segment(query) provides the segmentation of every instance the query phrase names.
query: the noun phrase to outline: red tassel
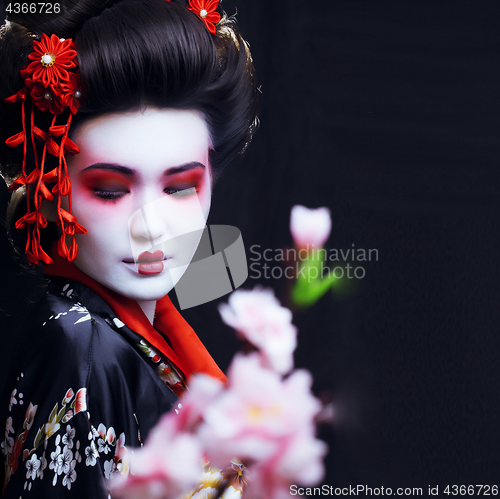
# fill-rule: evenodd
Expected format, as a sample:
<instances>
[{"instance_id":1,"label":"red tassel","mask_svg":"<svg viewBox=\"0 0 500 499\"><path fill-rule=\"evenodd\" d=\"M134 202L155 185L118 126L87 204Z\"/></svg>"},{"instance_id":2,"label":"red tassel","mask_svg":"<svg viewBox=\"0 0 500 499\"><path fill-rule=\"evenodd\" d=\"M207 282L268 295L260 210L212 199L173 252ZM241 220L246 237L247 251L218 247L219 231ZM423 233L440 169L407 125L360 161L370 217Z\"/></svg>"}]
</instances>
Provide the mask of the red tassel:
<instances>
[{"instance_id":1,"label":"red tassel","mask_svg":"<svg viewBox=\"0 0 500 499\"><path fill-rule=\"evenodd\" d=\"M76 222L76 218L72 213L71 184L67 168L65 154L76 154L80 151L78 146L67 136L72 119L72 113L76 112L75 102L69 110L67 121L65 125L56 125L57 118L69 105L68 99L64 98L64 85L60 88L58 84L77 77L71 71L71 77L67 70L77 68L76 51L71 40L62 41L53 34L50 39L53 44L66 44L65 49L74 59L65 69L64 74L44 72L40 66L40 42L33 41L34 50L28 57L28 61L20 73L24 81L23 89L5 99L7 103L11 104L22 100L22 113L23 131L8 138L5 143L12 148L24 143L22 173L8 188L12 191L26 185L27 201L27 213L16 222L16 229L27 229L26 255L29 263L38 264L41 260L45 263L52 263L52 259L43 249L40 244L40 229L47 227L48 223L41 211L41 206L44 199L53 202L55 193L59 195L57 224L61 227L63 234L58 241L57 250L59 254L70 261L77 258L78 248L74 236L68 249L65 239L66 235L83 234L87 232L85 228ZM35 125L35 107L52 115L51 124L47 132ZM57 167L44 174L47 153L58 157L59 163ZM33 170L28 174L26 170L26 161L29 153L34 155ZM67 210L61 209L61 196L68 196ZM37 142L43 144L43 152L39 162L37 146ZM31 105L30 116L26 124L25 105ZM44 98L47 91L51 93L52 99L49 103ZM46 185L55 184L51 191Z\"/></svg>"},{"instance_id":2,"label":"red tassel","mask_svg":"<svg viewBox=\"0 0 500 499\"><path fill-rule=\"evenodd\" d=\"M21 186L25 185L26 181L26 177L23 175L20 176L20 177L13 182L12 182L8 188L9 191L14 191L21 187Z\"/></svg>"},{"instance_id":3,"label":"red tassel","mask_svg":"<svg viewBox=\"0 0 500 499\"><path fill-rule=\"evenodd\" d=\"M72 239L71 246L70 246L68 259L69 261L73 261L77 258L78 252L78 246L77 246L75 238L73 237Z\"/></svg>"},{"instance_id":4,"label":"red tassel","mask_svg":"<svg viewBox=\"0 0 500 499\"><path fill-rule=\"evenodd\" d=\"M49 138L46 145L47 145L47 152L52 155L58 157L59 155L59 149L60 151L59 145L51 138L53 137L49 137Z\"/></svg>"},{"instance_id":5,"label":"red tassel","mask_svg":"<svg viewBox=\"0 0 500 499\"><path fill-rule=\"evenodd\" d=\"M64 150L68 153L73 155L74 154L78 154L80 151L78 145L68 138L67 137L64 146Z\"/></svg>"},{"instance_id":6,"label":"red tassel","mask_svg":"<svg viewBox=\"0 0 500 499\"><path fill-rule=\"evenodd\" d=\"M67 259L68 257L68 249L65 240L65 235L63 234L59 240L57 245L58 253L63 257Z\"/></svg>"},{"instance_id":7,"label":"red tassel","mask_svg":"<svg viewBox=\"0 0 500 499\"><path fill-rule=\"evenodd\" d=\"M15 147L24 142L25 140L25 133L23 132L19 132L19 133L6 139L5 144L9 146L10 147Z\"/></svg>"},{"instance_id":8,"label":"red tassel","mask_svg":"<svg viewBox=\"0 0 500 499\"><path fill-rule=\"evenodd\" d=\"M42 261L46 264L54 264L54 262L50 256L40 247L40 257Z\"/></svg>"},{"instance_id":9,"label":"red tassel","mask_svg":"<svg viewBox=\"0 0 500 499\"><path fill-rule=\"evenodd\" d=\"M45 228L47 225L47 221L46 219L41 212L38 212L37 217L37 223L39 227Z\"/></svg>"},{"instance_id":10,"label":"red tassel","mask_svg":"<svg viewBox=\"0 0 500 499\"><path fill-rule=\"evenodd\" d=\"M50 183L51 181L57 177L57 167L55 168L49 172L45 173L42 178L42 181L46 183Z\"/></svg>"},{"instance_id":11,"label":"red tassel","mask_svg":"<svg viewBox=\"0 0 500 499\"><path fill-rule=\"evenodd\" d=\"M74 223L69 223L64 232L68 235L81 234L85 234L87 233L87 229L75 221Z\"/></svg>"},{"instance_id":12,"label":"red tassel","mask_svg":"<svg viewBox=\"0 0 500 499\"><path fill-rule=\"evenodd\" d=\"M27 176L26 181L27 184L33 184L38 182L39 176L39 171L36 169L35 169Z\"/></svg>"},{"instance_id":13,"label":"red tassel","mask_svg":"<svg viewBox=\"0 0 500 499\"><path fill-rule=\"evenodd\" d=\"M35 126L34 129L34 133L35 137L41 141L41 142L45 142L47 140L48 134L39 128Z\"/></svg>"},{"instance_id":14,"label":"red tassel","mask_svg":"<svg viewBox=\"0 0 500 499\"><path fill-rule=\"evenodd\" d=\"M70 180L68 176L65 176L60 182L60 191L61 195L66 196L71 192L71 184Z\"/></svg>"},{"instance_id":15,"label":"red tassel","mask_svg":"<svg viewBox=\"0 0 500 499\"><path fill-rule=\"evenodd\" d=\"M14 103L19 101L20 100L25 100L26 96L25 90L24 88L20 90L15 94L4 99L5 102L13 104Z\"/></svg>"},{"instance_id":16,"label":"red tassel","mask_svg":"<svg viewBox=\"0 0 500 499\"><path fill-rule=\"evenodd\" d=\"M40 184L40 191L43 197L44 198L49 201L53 201L55 199L54 198L52 194L47 187L43 181Z\"/></svg>"},{"instance_id":17,"label":"red tassel","mask_svg":"<svg viewBox=\"0 0 500 499\"><path fill-rule=\"evenodd\" d=\"M35 259L36 257L37 262L37 264L40 259L40 246L39 242L35 239L33 239L32 244L32 253L34 257Z\"/></svg>"},{"instance_id":18,"label":"red tassel","mask_svg":"<svg viewBox=\"0 0 500 499\"><path fill-rule=\"evenodd\" d=\"M21 230L25 228L26 226L31 224L35 222L36 220L37 214L34 210L34 212L29 213L20 218L15 224L15 228Z\"/></svg>"},{"instance_id":19,"label":"red tassel","mask_svg":"<svg viewBox=\"0 0 500 499\"><path fill-rule=\"evenodd\" d=\"M60 213L62 217L65 221L69 223L73 223L76 222L76 217L65 210L61 208L60 211Z\"/></svg>"},{"instance_id":20,"label":"red tassel","mask_svg":"<svg viewBox=\"0 0 500 499\"><path fill-rule=\"evenodd\" d=\"M59 136L63 135L66 131L67 130L67 126L65 125L56 125L49 127L49 134L53 136Z\"/></svg>"},{"instance_id":21,"label":"red tassel","mask_svg":"<svg viewBox=\"0 0 500 499\"><path fill-rule=\"evenodd\" d=\"M75 233L80 234L87 234L87 229L78 223L75 222L74 224L75 228Z\"/></svg>"}]
</instances>

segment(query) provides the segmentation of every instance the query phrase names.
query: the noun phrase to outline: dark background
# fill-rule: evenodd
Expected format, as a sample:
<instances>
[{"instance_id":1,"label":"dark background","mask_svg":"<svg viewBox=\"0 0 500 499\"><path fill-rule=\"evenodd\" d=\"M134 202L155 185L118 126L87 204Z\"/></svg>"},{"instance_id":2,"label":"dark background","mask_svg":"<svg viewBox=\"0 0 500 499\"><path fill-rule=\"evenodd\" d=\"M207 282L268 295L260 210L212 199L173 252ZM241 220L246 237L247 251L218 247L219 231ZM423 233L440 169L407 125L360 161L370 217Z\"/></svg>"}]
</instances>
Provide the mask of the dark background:
<instances>
[{"instance_id":1,"label":"dark background","mask_svg":"<svg viewBox=\"0 0 500 499\"><path fill-rule=\"evenodd\" d=\"M497 484L500 480L500 379L499 356L500 294L497 246L500 239L500 96L500 48L497 2L348 0L288 1L262 0L225 0L223 6L230 15L237 9L241 29L251 45L262 92L260 102L261 125L243 161L228 171L215 188L210 223L234 224L241 230L247 251L254 244L273 249L290 246L289 216L292 205L329 206L334 224L328 247L378 249L379 261L366 262L366 278L345 297L327 295L309 311L297 313L294 320L300 331L296 364L313 372L316 394L332 395L336 410L335 424L320 431L330 446L325 483L336 486L364 484L374 487L405 487L454 484ZM222 324L214 302L184 313L223 368L227 366L236 346L231 330ZM272 287L283 298L286 284L279 280L248 279L246 289L258 284Z\"/></svg>"}]
</instances>

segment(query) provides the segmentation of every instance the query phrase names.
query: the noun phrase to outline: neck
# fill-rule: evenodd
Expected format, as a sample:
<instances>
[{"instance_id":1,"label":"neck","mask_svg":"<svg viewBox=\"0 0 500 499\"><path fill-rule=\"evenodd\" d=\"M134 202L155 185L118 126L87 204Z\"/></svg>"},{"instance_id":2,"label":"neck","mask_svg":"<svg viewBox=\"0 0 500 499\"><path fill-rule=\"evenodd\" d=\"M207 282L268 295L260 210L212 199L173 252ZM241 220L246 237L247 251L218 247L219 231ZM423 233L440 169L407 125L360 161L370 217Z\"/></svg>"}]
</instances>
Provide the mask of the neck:
<instances>
[{"instance_id":1,"label":"neck","mask_svg":"<svg viewBox=\"0 0 500 499\"><path fill-rule=\"evenodd\" d=\"M156 306L156 301L146 300L139 301L139 299L137 302L146 316L150 323L153 324L155 314Z\"/></svg>"}]
</instances>

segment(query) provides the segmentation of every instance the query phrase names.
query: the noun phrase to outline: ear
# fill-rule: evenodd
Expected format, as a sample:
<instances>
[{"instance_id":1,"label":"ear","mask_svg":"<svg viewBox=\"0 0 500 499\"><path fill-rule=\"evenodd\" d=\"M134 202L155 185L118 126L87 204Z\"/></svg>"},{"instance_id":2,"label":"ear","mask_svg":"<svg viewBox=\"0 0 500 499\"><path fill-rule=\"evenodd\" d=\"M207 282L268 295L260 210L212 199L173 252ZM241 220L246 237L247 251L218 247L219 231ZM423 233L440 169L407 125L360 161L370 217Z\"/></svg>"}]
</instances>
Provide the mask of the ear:
<instances>
[{"instance_id":1,"label":"ear","mask_svg":"<svg viewBox=\"0 0 500 499\"><path fill-rule=\"evenodd\" d=\"M53 198L55 199L53 201L49 201L45 199L42 199L42 201L41 212L46 219L50 222L56 222L57 218L57 198Z\"/></svg>"}]
</instances>

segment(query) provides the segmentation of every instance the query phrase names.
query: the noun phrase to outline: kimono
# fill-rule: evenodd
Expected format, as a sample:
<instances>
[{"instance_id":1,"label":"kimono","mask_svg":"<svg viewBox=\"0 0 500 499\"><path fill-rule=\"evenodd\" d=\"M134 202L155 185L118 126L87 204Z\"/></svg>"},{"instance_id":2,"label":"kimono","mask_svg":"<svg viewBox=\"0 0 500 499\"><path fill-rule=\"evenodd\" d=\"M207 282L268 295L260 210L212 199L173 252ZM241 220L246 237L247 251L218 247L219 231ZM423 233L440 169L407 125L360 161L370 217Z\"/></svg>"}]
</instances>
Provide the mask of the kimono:
<instances>
[{"instance_id":1,"label":"kimono","mask_svg":"<svg viewBox=\"0 0 500 499\"><path fill-rule=\"evenodd\" d=\"M54 498L108 498L108 480L122 470L122 458L131 448L140 446L163 413L179 409L178 395L184 386L184 377L168 359L156 350L141 336L125 325L99 295L81 283L67 278L54 278L49 285L49 292L36 306L22 330L18 332L17 346L13 356L0 407L0 424L6 425L1 445L1 456L4 463L0 468L4 499Z\"/></svg>"}]
</instances>

